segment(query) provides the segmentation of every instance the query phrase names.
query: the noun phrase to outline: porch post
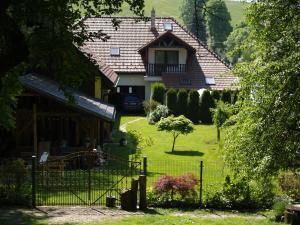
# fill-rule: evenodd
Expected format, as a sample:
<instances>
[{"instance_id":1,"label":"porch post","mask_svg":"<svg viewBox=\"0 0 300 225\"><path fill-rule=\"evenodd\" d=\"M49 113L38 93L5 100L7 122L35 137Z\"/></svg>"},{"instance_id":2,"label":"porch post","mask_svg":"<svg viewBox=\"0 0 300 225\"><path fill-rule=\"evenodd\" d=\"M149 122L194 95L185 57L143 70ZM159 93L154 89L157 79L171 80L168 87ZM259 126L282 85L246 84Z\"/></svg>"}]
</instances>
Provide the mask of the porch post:
<instances>
[{"instance_id":1,"label":"porch post","mask_svg":"<svg viewBox=\"0 0 300 225\"><path fill-rule=\"evenodd\" d=\"M33 106L33 137L34 151L34 155L38 156L38 150L37 135L37 114L36 103L34 103Z\"/></svg>"}]
</instances>

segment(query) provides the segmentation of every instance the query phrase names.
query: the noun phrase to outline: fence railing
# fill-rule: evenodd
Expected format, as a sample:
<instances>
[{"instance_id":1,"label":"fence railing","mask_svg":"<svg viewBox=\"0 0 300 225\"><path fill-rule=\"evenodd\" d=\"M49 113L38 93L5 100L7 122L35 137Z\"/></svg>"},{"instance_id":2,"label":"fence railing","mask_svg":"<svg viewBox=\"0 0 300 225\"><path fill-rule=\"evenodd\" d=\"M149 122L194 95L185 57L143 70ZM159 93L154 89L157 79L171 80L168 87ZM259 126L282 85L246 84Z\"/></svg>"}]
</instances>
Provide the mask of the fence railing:
<instances>
[{"instance_id":1,"label":"fence railing","mask_svg":"<svg viewBox=\"0 0 300 225\"><path fill-rule=\"evenodd\" d=\"M187 67L186 64L148 64L147 73L148 76L161 76L163 72L178 73L183 73L187 71Z\"/></svg>"}]
</instances>

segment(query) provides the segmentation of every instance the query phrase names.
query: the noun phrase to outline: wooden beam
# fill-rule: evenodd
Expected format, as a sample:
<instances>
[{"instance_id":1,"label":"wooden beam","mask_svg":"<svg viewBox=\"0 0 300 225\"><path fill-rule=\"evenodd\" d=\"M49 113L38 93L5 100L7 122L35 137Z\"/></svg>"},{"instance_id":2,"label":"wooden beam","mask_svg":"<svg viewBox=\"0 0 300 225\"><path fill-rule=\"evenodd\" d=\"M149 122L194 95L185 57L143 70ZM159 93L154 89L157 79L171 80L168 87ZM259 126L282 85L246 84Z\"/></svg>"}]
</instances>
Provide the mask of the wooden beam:
<instances>
[{"instance_id":1,"label":"wooden beam","mask_svg":"<svg viewBox=\"0 0 300 225\"><path fill-rule=\"evenodd\" d=\"M36 103L34 103L33 106L33 137L34 149L34 153L37 157L38 155L38 150L37 135L37 114Z\"/></svg>"}]
</instances>

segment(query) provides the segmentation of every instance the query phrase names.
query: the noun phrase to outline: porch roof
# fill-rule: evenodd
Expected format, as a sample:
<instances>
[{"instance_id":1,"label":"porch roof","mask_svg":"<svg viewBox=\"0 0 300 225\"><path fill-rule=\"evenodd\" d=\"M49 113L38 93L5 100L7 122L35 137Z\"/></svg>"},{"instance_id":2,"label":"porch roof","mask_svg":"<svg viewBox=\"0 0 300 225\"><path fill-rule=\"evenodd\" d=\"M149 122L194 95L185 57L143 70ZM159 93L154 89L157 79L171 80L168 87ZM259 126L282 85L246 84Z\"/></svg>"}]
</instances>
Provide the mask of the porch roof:
<instances>
[{"instance_id":1,"label":"porch roof","mask_svg":"<svg viewBox=\"0 0 300 225\"><path fill-rule=\"evenodd\" d=\"M64 91L60 89L58 83L45 77L34 74L27 74L19 77L20 82L27 88L35 91L41 94L43 94L56 100L56 101L64 103L83 111L87 113L108 121L114 121L115 119L116 110L114 106L104 103L98 100L91 97L87 96L82 93L75 91L70 88L65 89L72 94L76 103L72 104L71 105L69 99L65 96Z\"/></svg>"}]
</instances>

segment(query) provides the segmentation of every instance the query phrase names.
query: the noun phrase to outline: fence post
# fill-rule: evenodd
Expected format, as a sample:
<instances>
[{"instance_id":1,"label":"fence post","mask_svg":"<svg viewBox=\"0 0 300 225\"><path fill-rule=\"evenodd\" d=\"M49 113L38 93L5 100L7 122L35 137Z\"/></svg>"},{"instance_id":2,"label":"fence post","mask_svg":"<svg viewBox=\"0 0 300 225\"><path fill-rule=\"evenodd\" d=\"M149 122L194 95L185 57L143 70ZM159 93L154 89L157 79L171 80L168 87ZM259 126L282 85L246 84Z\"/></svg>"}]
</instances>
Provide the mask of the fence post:
<instances>
[{"instance_id":1,"label":"fence post","mask_svg":"<svg viewBox=\"0 0 300 225\"><path fill-rule=\"evenodd\" d=\"M200 161L200 182L199 180L200 184L200 191L199 195L200 207L202 207L202 199L203 185L203 161Z\"/></svg>"},{"instance_id":2,"label":"fence post","mask_svg":"<svg viewBox=\"0 0 300 225\"><path fill-rule=\"evenodd\" d=\"M35 209L36 205L36 156L34 156L36 155L32 156L32 175L31 173L32 177L32 207L34 207Z\"/></svg>"},{"instance_id":3,"label":"fence post","mask_svg":"<svg viewBox=\"0 0 300 225\"><path fill-rule=\"evenodd\" d=\"M143 175L147 176L147 158L145 155L143 158Z\"/></svg>"}]
</instances>

